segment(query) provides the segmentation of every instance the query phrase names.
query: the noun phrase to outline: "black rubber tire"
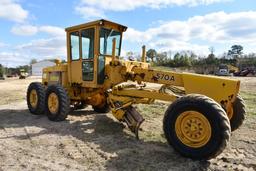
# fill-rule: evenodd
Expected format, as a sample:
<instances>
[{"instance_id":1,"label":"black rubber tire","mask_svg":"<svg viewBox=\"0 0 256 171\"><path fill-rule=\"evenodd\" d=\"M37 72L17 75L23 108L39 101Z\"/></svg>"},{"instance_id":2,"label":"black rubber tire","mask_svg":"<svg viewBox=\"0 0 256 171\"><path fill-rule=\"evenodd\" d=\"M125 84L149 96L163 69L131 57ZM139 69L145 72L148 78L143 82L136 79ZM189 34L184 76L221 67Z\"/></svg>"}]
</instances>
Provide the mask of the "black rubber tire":
<instances>
[{"instance_id":1,"label":"black rubber tire","mask_svg":"<svg viewBox=\"0 0 256 171\"><path fill-rule=\"evenodd\" d=\"M228 143L231 133L230 123L228 117L226 113L219 104L214 101L214 100L202 95L194 94L184 96L178 99L169 106L165 114L163 122L163 127L165 136L169 144L177 151L183 156L188 157L194 159L210 159L215 157L222 152ZM183 111L187 111L191 110L199 112L205 116L209 122L211 126L211 136L208 142L204 146L197 148L190 147L182 143L178 138L176 134L175 127L175 123L178 117Z\"/></svg>"},{"instance_id":2,"label":"black rubber tire","mask_svg":"<svg viewBox=\"0 0 256 171\"><path fill-rule=\"evenodd\" d=\"M92 106L95 112L100 113L108 113L110 110L109 105L107 103L107 101L103 107Z\"/></svg>"},{"instance_id":3,"label":"black rubber tire","mask_svg":"<svg viewBox=\"0 0 256 171\"><path fill-rule=\"evenodd\" d=\"M231 131L235 131L237 129L242 125L245 118L246 112L245 106L245 102L244 101L240 95L238 95L234 103L233 104L233 115L231 119L230 118Z\"/></svg>"},{"instance_id":4,"label":"black rubber tire","mask_svg":"<svg viewBox=\"0 0 256 171\"><path fill-rule=\"evenodd\" d=\"M46 91L46 96L45 100L46 112L48 118L52 121L56 121L56 122L65 120L70 110L70 101L69 97L67 93L63 87L59 85L52 85L48 87ZM55 93L57 95L59 103L59 107L57 112L55 113L51 113L48 106L48 98L51 93Z\"/></svg>"},{"instance_id":5,"label":"black rubber tire","mask_svg":"<svg viewBox=\"0 0 256 171\"><path fill-rule=\"evenodd\" d=\"M45 110L45 89L43 85L41 83L37 82L32 82L29 86L27 90L27 105L29 110L32 114L39 115L44 114ZM38 99L37 105L34 109L30 103L29 96L30 98L30 94L32 90L36 90L37 95Z\"/></svg>"}]
</instances>

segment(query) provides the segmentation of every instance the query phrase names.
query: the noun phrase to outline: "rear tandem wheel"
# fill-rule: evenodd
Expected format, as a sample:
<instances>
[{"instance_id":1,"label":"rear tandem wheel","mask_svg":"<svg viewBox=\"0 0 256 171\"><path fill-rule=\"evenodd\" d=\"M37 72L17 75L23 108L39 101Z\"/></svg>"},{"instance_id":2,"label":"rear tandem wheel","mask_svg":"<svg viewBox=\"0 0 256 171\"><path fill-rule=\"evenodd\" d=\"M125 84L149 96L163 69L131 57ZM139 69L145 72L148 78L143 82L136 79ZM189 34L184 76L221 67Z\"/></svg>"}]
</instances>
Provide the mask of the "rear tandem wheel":
<instances>
[{"instance_id":1,"label":"rear tandem wheel","mask_svg":"<svg viewBox=\"0 0 256 171\"><path fill-rule=\"evenodd\" d=\"M59 85L52 85L47 88L46 93L45 103L46 109L46 113L50 121L61 121L65 120L70 110L70 101L69 97L67 93L63 87Z\"/></svg>"},{"instance_id":2,"label":"rear tandem wheel","mask_svg":"<svg viewBox=\"0 0 256 171\"><path fill-rule=\"evenodd\" d=\"M45 106L45 102L44 104L45 98L45 89L43 85L41 83L37 82L32 82L29 86L27 90L27 95L26 100L27 98L27 104L29 111L33 114L37 115L44 114Z\"/></svg>"}]
</instances>

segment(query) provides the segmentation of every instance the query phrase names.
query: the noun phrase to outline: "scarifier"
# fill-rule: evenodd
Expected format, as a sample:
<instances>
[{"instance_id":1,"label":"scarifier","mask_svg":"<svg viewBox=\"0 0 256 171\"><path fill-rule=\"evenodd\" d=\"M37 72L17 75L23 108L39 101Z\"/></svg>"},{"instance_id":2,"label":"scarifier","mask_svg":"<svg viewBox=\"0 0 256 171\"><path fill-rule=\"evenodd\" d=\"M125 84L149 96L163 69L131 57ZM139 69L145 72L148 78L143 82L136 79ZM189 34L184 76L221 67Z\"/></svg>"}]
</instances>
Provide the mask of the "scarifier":
<instances>
[{"instance_id":1,"label":"scarifier","mask_svg":"<svg viewBox=\"0 0 256 171\"><path fill-rule=\"evenodd\" d=\"M144 45L142 48L142 54L141 61L127 61L119 59L121 50L123 32L127 31L127 27L107 20L99 20L67 28L66 30L67 48L67 63L62 63L56 59L56 66L44 68L43 73L42 83L34 82L29 85L27 93L27 101L30 112L34 114L46 114L51 121L61 121L66 119L71 107L74 109L80 109L85 108L88 104L92 106L95 112L104 113L111 111L113 115L118 121L125 122L132 132L139 138L138 134L140 126L144 120L140 114L133 106L140 103L149 104L157 100L167 101L171 103L164 115L163 120L163 130L166 138L169 144L182 155L188 157L196 159L209 159L214 157L221 153L227 144L230 137L231 131L235 130L242 124L245 114L245 108L243 100L239 95L239 91L240 81L220 77L208 76L179 72L165 71L152 69L146 61L146 49ZM157 90L152 84L160 86Z\"/></svg>"}]
</instances>

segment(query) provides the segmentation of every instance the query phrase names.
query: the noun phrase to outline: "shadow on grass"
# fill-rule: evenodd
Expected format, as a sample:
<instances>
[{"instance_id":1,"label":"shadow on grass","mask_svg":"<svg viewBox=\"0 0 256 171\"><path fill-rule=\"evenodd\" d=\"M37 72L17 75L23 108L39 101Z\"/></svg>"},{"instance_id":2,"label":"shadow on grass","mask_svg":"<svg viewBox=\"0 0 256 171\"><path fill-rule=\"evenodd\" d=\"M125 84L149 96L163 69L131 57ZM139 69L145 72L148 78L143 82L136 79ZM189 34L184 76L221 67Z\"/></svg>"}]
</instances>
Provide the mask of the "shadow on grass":
<instances>
[{"instance_id":1,"label":"shadow on grass","mask_svg":"<svg viewBox=\"0 0 256 171\"><path fill-rule=\"evenodd\" d=\"M44 128L40 132L32 134L29 133L29 137L24 135L13 137L19 139L27 139L30 137L36 137L47 134L55 134L61 136L71 136L84 142L91 142L98 145L101 151L109 153L116 153L115 156L108 159L105 164L105 168L108 170L207 170L209 163L208 161L195 161L182 157L178 154L167 144L160 142L136 140L134 136L127 134L124 130L125 128L123 124L115 121L103 114L95 114L92 110L72 111L69 118L65 121L61 122L52 122L48 120L46 116L39 115L31 115L28 110L0 110L0 129L11 128L35 127ZM78 115L81 119L85 115L84 119L72 120L72 117L77 117ZM88 133L88 130L95 130L91 133Z\"/></svg>"}]
</instances>

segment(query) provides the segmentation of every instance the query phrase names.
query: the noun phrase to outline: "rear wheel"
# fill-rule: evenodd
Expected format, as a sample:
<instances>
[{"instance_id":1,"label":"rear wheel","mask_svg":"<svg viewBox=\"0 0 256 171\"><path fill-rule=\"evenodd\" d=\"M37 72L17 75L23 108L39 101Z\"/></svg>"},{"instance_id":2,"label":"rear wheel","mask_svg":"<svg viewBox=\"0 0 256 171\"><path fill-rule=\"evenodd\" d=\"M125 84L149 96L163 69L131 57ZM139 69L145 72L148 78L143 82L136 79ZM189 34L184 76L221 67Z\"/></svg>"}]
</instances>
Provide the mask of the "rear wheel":
<instances>
[{"instance_id":1,"label":"rear wheel","mask_svg":"<svg viewBox=\"0 0 256 171\"><path fill-rule=\"evenodd\" d=\"M46 91L46 98L45 102L46 108L46 113L49 119L49 120L56 121L61 121L65 120L70 110L70 101L67 93L63 87L59 85L52 85L48 87Z\"/></svg>"},{"instance_id":2,"label":"rear wheel","mask_svg":"<svg viewBox=\"0 0 256 171\"><path fill-rule=\"evenodd\" d=\"M246 112L245 107L245 103L241 96L239 95L238 95L234 103L233 104L233 111L232 115L230 119L231 131L235 131L237 129L242 125L245 118Z\"/></svg>"},{"instance_id":3,"label":"rear wheel","mask_svg":"<svg viewBox=\"0 0 256 171\"><path fill-rule=\"evenodd\" d=\"M230 124L227 115L220 105L213 100L205 96L199 95L188 95L180 98L170 105L167 110L163 122L163 127L166 138L170 145L183 156L188 157L195 159L209 159L214 157L221 153L226 146L228 142L230 135Z\"/></svg>"},{"instance_id":4,"label":"rear wheel","mask_svg":"<svg viewBox=\"0 0 256 171\"><path fill-rule=\"evenodd\" d=\"M41 83L37 82L32 82L29 86L27 92L27 103L29 111L33 114L39 115L40 114L44 114L45 106L44 102L45 100L45 91L44 87Z\"/></svg>"}]
</instances>

